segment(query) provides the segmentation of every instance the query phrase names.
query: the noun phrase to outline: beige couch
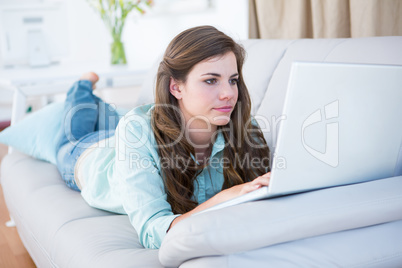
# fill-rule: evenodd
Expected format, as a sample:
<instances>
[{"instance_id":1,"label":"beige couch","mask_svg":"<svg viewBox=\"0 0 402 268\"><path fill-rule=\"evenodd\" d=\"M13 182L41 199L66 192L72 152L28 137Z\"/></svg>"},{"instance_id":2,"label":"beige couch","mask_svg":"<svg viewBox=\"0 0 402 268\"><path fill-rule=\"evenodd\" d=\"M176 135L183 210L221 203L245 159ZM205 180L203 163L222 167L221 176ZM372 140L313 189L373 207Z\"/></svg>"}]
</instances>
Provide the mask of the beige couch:
<instances>
[{"instance_id":1,"label":"beige couch","mask_svg":"<svg viewBox=\"0 0 402 268\"><path fill-rule=\"evenodd\" d=\"M135 230L130 224L127 216L114 214L89 207L77 192L71 190L64 185L55 166L20 153L16 152L6 156L1 166L1 181L8 209L15 220L21 239L38 267L179 267L381 267L402 267L402 177L394 177L365 183L322 190L274 199L244 204L195 216L183 221L170 231L159 250L144 249L140 244ZM378 37L355 39L275 40L248 40L244 42L248 54L244 74L253 102L253 113L270 118L281 115L291 63L297 61L402 64L402 37ZM155 73L152 69L136 105L152 101L152 83ZM271 148L275 147L275 139L267 132L266 138Z\"/></svg>"}]
</instances>

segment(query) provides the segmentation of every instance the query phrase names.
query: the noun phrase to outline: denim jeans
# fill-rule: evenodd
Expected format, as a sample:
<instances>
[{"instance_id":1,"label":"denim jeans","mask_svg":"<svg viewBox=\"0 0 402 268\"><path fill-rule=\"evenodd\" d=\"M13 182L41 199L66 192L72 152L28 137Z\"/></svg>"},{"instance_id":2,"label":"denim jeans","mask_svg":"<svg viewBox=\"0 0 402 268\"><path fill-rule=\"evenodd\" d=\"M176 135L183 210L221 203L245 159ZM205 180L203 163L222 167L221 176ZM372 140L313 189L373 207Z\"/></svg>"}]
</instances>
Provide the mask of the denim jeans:
<instances>
[{"instance_id":1,"label":"denim jeans","mask_svg":"<svg viewBox=\"0 0 402 268\"><path fill-rule=\"evenodd\" d=\"M118 123L119 117L114 107L104 102L99 98L93 94L91 81L86 80L82 80L75 83L68 92L63 112L59 139L57 147L57 167L63 179L69 188L80 191L74 179L74 171L75 165L80 155L89 147L95 143L112 136Z\"/></svg>"}]
</instances>

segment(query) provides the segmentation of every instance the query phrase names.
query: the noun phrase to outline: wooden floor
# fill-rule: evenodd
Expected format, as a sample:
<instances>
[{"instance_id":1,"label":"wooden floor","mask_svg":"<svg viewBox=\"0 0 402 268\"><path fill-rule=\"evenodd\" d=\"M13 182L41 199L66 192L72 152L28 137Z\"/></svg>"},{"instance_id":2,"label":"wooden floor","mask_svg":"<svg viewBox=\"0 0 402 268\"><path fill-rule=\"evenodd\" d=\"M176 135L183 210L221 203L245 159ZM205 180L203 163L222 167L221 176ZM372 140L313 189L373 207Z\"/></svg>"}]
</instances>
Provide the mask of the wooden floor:
<instances>
[{"instance_id":1,"label":"wooden floor","mask_svg":"<svg viewBox=\"0 0 402 268\"><path fill-rule=\"evenodd\" d=\"M8 227L4 224L9 220L9 216L7 208L4 200L3 191L0 184L0 268L12 268L16 267L21 268L25 268L36 267L34 263L25 248L22 243L15 227ZM7 151L7 147L0 144L0 165L2 158Z\"/></svg>"}]
</instances>

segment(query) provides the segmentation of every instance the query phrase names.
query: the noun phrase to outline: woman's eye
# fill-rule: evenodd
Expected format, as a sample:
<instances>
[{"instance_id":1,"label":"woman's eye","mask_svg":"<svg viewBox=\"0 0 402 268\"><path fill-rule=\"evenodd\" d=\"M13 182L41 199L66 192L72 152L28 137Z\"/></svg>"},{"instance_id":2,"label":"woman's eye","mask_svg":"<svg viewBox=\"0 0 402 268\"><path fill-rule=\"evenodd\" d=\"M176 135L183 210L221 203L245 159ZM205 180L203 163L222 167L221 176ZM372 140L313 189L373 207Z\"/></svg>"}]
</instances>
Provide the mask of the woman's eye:
<instances>
[{"instance_id":1,"label":"woman's eye","mask_svg":"<svg viewBox=\"0 0 402 268\"><path fill-rule=\"evenodd\" d=\"M205 80L206 83L211 85L216 83L218 81L214 78L210 79Z\"/></svg>"},{"instance_id":2,"label":"woman's eye","mask_svg":"<svg viewBox=\"0 0 402 268\"><path fill-rule=\"evenodd\" d=\"M238 79L230 79L229 82L231 85L237 85L239 81Z\"/></svg>"}]
</instances>

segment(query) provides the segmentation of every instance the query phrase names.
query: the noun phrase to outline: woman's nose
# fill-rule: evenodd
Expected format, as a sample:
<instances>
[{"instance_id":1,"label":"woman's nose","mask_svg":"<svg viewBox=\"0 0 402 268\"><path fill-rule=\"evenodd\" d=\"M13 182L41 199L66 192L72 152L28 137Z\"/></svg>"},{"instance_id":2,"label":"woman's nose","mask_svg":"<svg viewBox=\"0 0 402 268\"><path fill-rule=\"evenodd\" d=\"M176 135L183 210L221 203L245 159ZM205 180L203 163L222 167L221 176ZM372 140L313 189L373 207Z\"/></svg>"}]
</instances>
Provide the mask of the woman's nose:
<instances>
[{"instance_id":1,"label":"woman's nose","mask_svg":"<svg viewBox=\"0 0 402 268\"><path fill-rule=\"evenodd\" d=\"M232 99L235 94L236 89L237 91L237 86L235 86L228 84L223 84L220 91L220 99Z\"/></svg>"}]
</instances>

